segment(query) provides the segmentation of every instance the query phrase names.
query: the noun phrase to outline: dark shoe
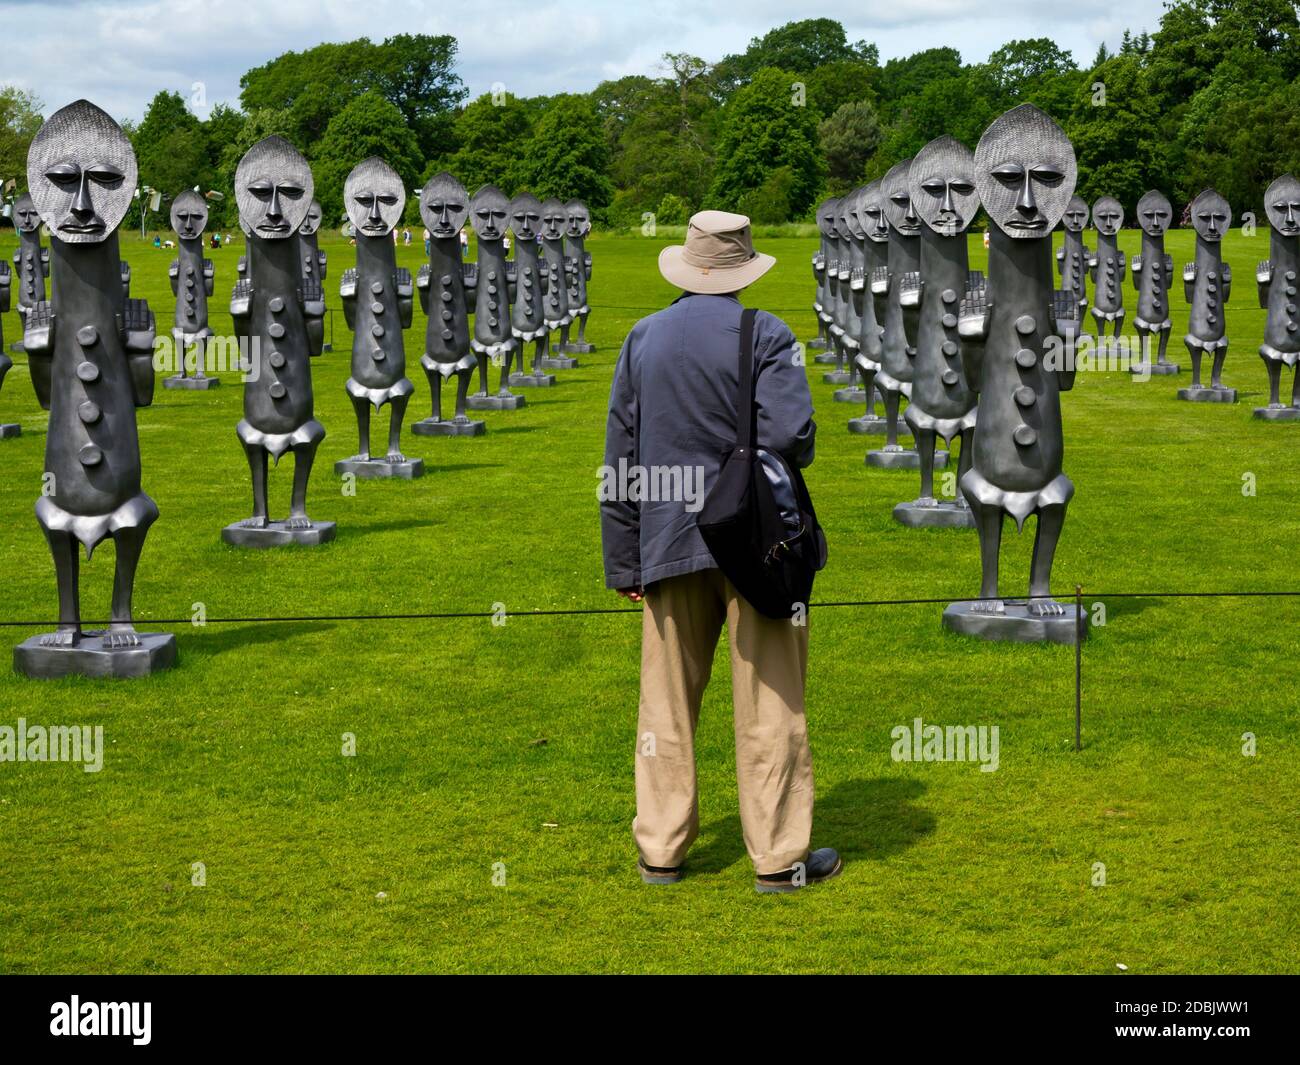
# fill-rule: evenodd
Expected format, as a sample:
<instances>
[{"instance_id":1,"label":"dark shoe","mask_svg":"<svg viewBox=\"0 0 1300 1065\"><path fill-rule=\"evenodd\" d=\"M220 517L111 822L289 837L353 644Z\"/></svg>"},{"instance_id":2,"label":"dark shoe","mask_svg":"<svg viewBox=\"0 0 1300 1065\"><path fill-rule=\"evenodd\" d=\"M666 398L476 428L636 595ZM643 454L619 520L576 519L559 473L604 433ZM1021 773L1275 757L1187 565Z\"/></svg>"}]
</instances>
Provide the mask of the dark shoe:
<instances>
[{"instance_id":1,"label":"dark shoe","mask_svg":"<svg viewBox=\"0 0 1300 1065\"><path fill-rule=\"evenodd\" d=\"M795 875L797 866L779 873L757 875L755 883L756 890L760 893L786 893L795 891L802 887L835 877L842 871L843 863L837 852L831 848L822 848L810 853L802 866L802 874L797 881Z\"/></svg>"},{"instance_id":2,"label":"dark shoe","mask_svg":"<svg viewBox=\"0 0 1300 1065\"><path fill-rule=\"evenodd\" d=\"M680 882L683 877L683 870L681 866L673 867L655 867L646 865L642 860L638 858L638 869L644 883L655 885L668 885Z\"/></svg>"}]
</instances>

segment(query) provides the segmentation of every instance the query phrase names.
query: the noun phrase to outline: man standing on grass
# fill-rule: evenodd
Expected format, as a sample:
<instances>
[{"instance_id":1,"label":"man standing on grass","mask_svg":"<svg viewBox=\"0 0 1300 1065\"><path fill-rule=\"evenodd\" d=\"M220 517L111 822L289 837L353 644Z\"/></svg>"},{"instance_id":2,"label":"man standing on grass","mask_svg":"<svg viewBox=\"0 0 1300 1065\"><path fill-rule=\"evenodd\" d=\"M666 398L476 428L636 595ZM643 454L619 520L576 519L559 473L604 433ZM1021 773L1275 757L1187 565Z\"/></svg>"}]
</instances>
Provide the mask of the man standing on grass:
<instances>
[{"instance_id":1,"label":"man standing on grass","mask_svg":"<svg viewBox=\"0 0 1300 1065\"><path fill-rule=\"evenodd\" d=\"M837 875L843 864L832 848L810 851L814 787L804 708L808 626L762 616L723 575L697 529L696 515L736 437L741 304L736 294L768 272L776 260L754 251L747 216L706 210L691 217L685 245L662 249L659 272L684 294L665 309L637 322L625 342L615 370L607 426L605 472L615 470L619 485L649 484L649 490L602 493L601 517L606 585L644 608L641 683L635 768L637 813L633 828L644 882L669 885L682 879L685 856L699 829L693 737L723 623L730 639L739 801L745 844L755 868L758 892L786 892ZM792 331L775 316L759 311L754 326L754 393L758 442L801 468L812 463L816 430L807 379ZM660 491L664 486L693 487L693 491Z\"/></svg>"}]
</instances>

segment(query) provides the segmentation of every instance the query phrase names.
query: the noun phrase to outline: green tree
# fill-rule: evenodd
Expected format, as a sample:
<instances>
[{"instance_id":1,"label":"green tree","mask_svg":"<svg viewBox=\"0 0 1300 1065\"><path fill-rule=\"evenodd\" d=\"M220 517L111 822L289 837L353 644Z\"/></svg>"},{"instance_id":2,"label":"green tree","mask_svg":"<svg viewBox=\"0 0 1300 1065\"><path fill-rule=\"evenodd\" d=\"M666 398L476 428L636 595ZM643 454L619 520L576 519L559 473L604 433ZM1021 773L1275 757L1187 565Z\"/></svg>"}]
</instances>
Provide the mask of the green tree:
<instances>
[{"instance_id":1,"label":"green tree","mask_svg":"<svg viewBox=\"0 0 1300 1065\"><path fill-rule=\"evenodd\" d=\"M843 61L858 61L874 67L878 61L878 54L874 46L861 42L849 45L842 24L830 18L814 18L787 23L751 40L744 54L727 56L718 64L715 73L717 87L724 98L749 81L763 68L774 68L805 76L825 64Z\"/></svg>"},{"instance_id":2,"label":"green tree","mask_svg":"<svg viewBox=\"0 0 1300 1065\"><path fill-rule=\"evenodd\" d=\"M31 141L42 125L41 102L34 93L10 85L0 86L0 193L10 180L15 181L14 192L21 192L27 188L26 171L27 154Z\"/></svg>"},{"instance_id":3,"label":"green tree","mask_svg":"<svg viewBox=\"0 0 1300 1065\"><path fill-rule=\"evenodd\" d=\"M371 92L357 97L333 118L319 144L313 164L317 196L322 206L322 217L326 225L341 221L344 214L343 187L348 175L358 162L370 156L382 157L399 175L409 195L419 180L422 168L422 158L416 137L398 107L377 93Z\"/></svg>"},{"instance_id":4,"label":"green tree","mask_svg":"<svg viewBox=\"0 0 1300 1065\"><path fill-rule=\"evenodd\" d=\"M520 151L530 140L534 121L532 109L519 99L506 94L496 102L491 94L486 94L469 103L454 121L453 136L458 147L453 151L429 160L424 169L424 180L443 169L455 175L471 194L483 184L493 183L509 196L515 193L515 162Z\"/></svg>"},{"instance_id":5,"label":"green tree","mask_svg":"<svg viewBox=\"0 0 1300 1065\"><path fill-rule=\"evenodd\" d=\"M827 165L828 187L832 195L841 195L860 184L870 158L875 154L882 140L882 130L874 108L869 102L859 101L845 103L819 125L818 134L821 150Z\"/></svg>"},{"instance_id":6,"label":"green tree","mask_svg":"<svg viewBox=\"0 0 1300 1065\"><path fill-rule=\"evenodd\" d=\"M1130 210L1150 184L1157 126L1156 105L1144 90L1141 56L1117 54L1104 62L1090 73L1078 96L1066 129L1074 145L1078 162L1077 192L1090 202L1102 195L1113 195ZM1091 84L1101 82L1105 87L1105 104L1095 103Z\"/></svg>"},{"instance_id":7,"label":"green tree","mask_svg":"<svg viewBox=\"0 0 1300 1065\"><path fill-rule=\"evenodd\" d=\"M599 118L587 96L563 94L551 98L534 128L532 138L517 151L513 186L528 189L540 197L581 198L592 211L600 211L612 201L614 187L608 175L609 151Z\"/></svg>"},{"instance_id":8,"label":"green tree","mask_svg":"<svg viewBox=\"0 0 1300 1065\"><path fill-rule=\"evenodd\" d=\"M165 204L181 191L198 186L205 192L217 182L216 170L212 165L206 132L201 122L178 93L162 91L153 98L140 124L131 135L137 162L140 183L162 191Z\"/></svg>"},{"instance_id":9,"label":"green tree","mask_svg":"<svg viewBox=\"0 0 1300 1065\"><path fill-rule=\"evenodd\" d=\"M874 104L876 100L876 88L880 72L878 67L859 60L837 60L818 67L805 76L807 104L821 119L828 117L844 104L862 101Z\"/></svg>"}]
</instances>

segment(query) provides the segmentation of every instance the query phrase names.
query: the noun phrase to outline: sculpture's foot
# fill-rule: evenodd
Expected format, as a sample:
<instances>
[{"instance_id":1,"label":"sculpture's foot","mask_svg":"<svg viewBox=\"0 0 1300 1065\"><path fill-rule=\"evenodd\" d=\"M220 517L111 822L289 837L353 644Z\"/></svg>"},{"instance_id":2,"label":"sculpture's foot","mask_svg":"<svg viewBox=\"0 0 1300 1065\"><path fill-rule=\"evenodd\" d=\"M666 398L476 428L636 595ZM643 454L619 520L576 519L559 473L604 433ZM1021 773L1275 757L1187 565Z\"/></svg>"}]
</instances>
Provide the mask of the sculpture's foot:
<instances>
[{"instance_id":1,"label":"sculpture's foot","mask_svg":"<svg viewBox=\"0 0 1300 1065\"><path fill-rule=\"evenodd\" d=\"M110 650L124 648L140 647L141 643L139 636L132 625L124 624L112 624L101 640L101 644L104 648Z\"/></svg>"},{"instance_id":2,"label":"sculpture's foot","mask_svg":"<svg viewBox=\"0 0 1300 1065\"><path fill-rule=\"evenodd\" d=\"M255 529L259 529L266 528L268 524L268 518L264 515L255 515L238 523L241 527Z\"/></svg>"},{"instance_id":3,"label":"sculpture's foot","mask_svg":"<svg viewBox=\"0 0 1300 1065\"><path fill-rule=\"evenodd\" d=\"M1080 623L1073 611L1047 597L1036 600L1016 600L1005 602L998 600L957 602L948 606L943 613L942 625L951 631L992 641L1035 643L1075 644L1087 636L1088 624L1086 614Z\"/></svg>"},{"instance_id":4,"label":"sculpture's foot","mask_svg":"<svg viewBox=\"0 0 1300 1065\"><path fill-rule=\"evenodd\" d=\"M1004 615L1006 612L1006 605L1004 601L999 599L984 599L971 602L969 609L972 613L992 615Z\"/></svg>"},{"instance_id":5,"label":"sculpture's foot","mask_svg":"<svg viewBox=\"0 0 1300 1065\"><path fill-rule=\"evenodd\" d=\"M41 647L71 647L75 645L81 634L79 629L60 629L53 633L45 634L38 638Z\"/></svg>"},{"instance_id":6,"label":"sculpture's foot","mask_svg":"<svg viewBox=\"0 0 1300 1065\"><path fill-rule=\"evenodd\" d=\"M1057 601L1048 597L1039 597L1028 600L1027 611L1033 617L1054 617L1063 616L1066 612L1065 606Z\"/></svg>"},{"instance_id":7,"label":"sculpture's foot","mask_svg":"<svg viewBox=\"0 0 1300 1065\"><path fill-rule=\"evenodd\" d=\"M403 453L396 450L391 450L385 455L385 460L390 463L403 463L407 461Z\"/></svg>"},{"instance_id":8,"label":"sculpture's foot","mask_svg":"<svg viewBox=\"0 0 1300 1065\"><path fill-rule=\"evenodd\" d=\"M371 457L369 450L353 456L347 461L354 462L366 462L370 461Z\"/></svg>"},{"instance_id":9,"label":"sculpture's foot","mask_svg":"<svg viewBox=\"0 0 1300 1065\"><path fill-rule=\"evenodd\" d=\"M282 523L285 529L293 531L306 530L314 527L312 522L306 514L292 514Z\"/></svg>"}]
</instances>

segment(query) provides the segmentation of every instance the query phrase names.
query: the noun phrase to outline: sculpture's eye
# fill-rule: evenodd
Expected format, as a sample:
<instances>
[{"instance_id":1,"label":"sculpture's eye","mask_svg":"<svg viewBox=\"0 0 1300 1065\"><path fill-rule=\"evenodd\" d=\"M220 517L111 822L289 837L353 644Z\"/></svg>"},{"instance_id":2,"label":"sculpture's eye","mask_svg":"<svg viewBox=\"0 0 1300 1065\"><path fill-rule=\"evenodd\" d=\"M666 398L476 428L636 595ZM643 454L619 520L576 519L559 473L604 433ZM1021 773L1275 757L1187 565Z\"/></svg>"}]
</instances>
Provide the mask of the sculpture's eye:
<instances>
[{"instance_id":1,"label":"sculpture's eye","mask_svg":"<svg viewBox=\"0 0 1300 1065\"><path fill-rule=\"evenodd\" d=\"M355 197L357 203L363 206L369 207L375 202L375 198L372 194L364 193Z\"/></svg>"},{"instance_id":2,"label":"sculpture's eye","mask_svg":"<svg viewBox=\"0 0 1300 1065\"><path fill-rule=\"evenodd\" d=\"M1003 163L991 171L992 176L1007 184L1018 183L1024 178L1024 169L1021 165L1014 163Z\"/></svg>"},{"instance_id":3,"label":"sculpture's eye","mask_svg":"<svg viewBox=\"0 0 1300 1065\"><path fill-rule=\"evenodd\" d=\"M64 188L75 185L80 179L81 175L80 167L71 163L61 163L50 167L44 175L53 183Z\"/></svg>"},{"instance_id":4,"label":"sculpture's eye","mask_svg":"<svg viewBox=\"0 0 1300 1065\"><path fill-rule=\"evenodd\" d=\"M115 188L119 186L124 179L124 175L120 168L110 163L101 162L91 165L86 171L86 175L94 182L104 187Z\"/></svg>"},{"instance_id":5,"label":"sculpture's eye","mask_svg":"<svg viewBox=\"0 0 1300 1065\"><path fill-rule=\"evenodd\" d=\"M396 195L389 193L384 193L379 195L378 199L380 203L386 206L392 206L399 202Z\"/></svg>"},{"instance_id":6,"label":"sculpture's eye","mask_svg":"<svg viewBox=\"0 0 1300 1065\"><path fill-rule=\"evenodd\" d=\"M1053 188L1064 180L1064 172L1052 164L1039 164L1031 168L1030 173L1034 180Z\"/></svg>"},{"instance_id":7,"label":"sculpture's eye","mask_svg":"<svg viewBox=\"0 0 1300 1065\"><path fill-rule=\"evenodd\" d=\"M968 195L974 191L974 185L964 180L958 180L950 183L950 187L952 191L960 195Z\"/></svg>"},{"instance_id":8,"label":"sculpture's eye","mask_svg":"<svg viewBox=\"0 0 1300 1065\"><path fill-rule=\"evenodd\" d=\"M259 199L269 199L273 191L273 184L268 180L262 179L253 182L247 186L249 192Z\"/></svg>"},{"instance_id":9,"label":"sculpture's eye","mask_svg":"<svg viewBox=\"0 0 1300 1065\"><path fill-rule=\"evenodd\" d=\"M305 190L302 186L291 183L282 183L277 186L277 190L280 196L288 199L295 200L301 198L304 194Z\"/></svg>"},{"instance_id":10,"label":"sculpture's eye","mask_svg":"<svg viewBox=\"0 0 1300 1065\"><path fill-rule=\"evenodd\" d=\"M436 213L441 211L445 208L442 202L435 200L431 200L425 205L429 210Z\"/></svg>"},{"instance_id":11,"label":"sculpture's eye","mask_svg":"<svg viewBox=\"0 0 1300 1065\"><path fill-rule=\"evenodd\" d=\"M906 193L897 193L890 196L892 202L902 207L908 206L909 198Z\"/></svg>"},{"instance_id":12,"label":"sculpture's eye","mask_svg":"<svg viewBox=\"0 0 1300 1065\"><path fill-rule=\"evenodd\" d=\"M931 195L937 197L943 194L945 186L944 182L936 178L932 178L922 182L922 188Z\"/></svg>"}]
</instances>

